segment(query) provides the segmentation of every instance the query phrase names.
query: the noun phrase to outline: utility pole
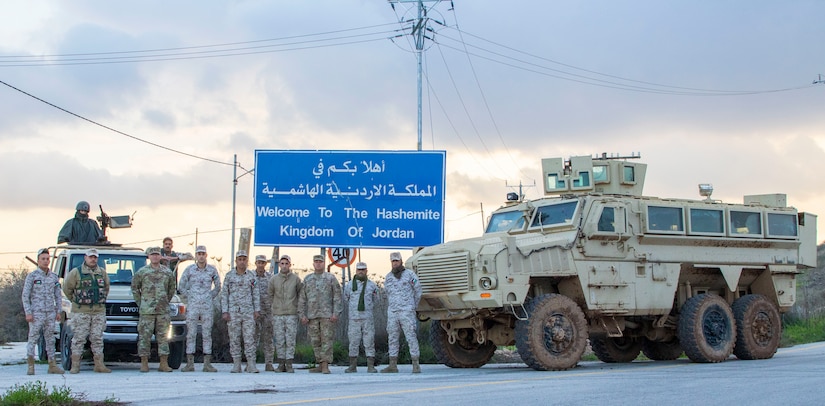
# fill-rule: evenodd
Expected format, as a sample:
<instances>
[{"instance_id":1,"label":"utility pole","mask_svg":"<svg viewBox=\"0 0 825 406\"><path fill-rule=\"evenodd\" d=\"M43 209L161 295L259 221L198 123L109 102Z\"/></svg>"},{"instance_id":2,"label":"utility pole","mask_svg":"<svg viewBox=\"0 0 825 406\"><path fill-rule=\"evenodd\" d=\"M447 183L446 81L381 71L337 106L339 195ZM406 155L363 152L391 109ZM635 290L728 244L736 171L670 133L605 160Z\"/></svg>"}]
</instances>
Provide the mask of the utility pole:
<instances>
[{"instance_id":1,"label":"utility pole","mask_svg":"<svg viewBox=\"0 0 825 406\"><path fill-rule=\"evenodd\" d=\"M411 30L411 34L414 39L417 61L417 150L422 151L422 76L422 63L425 40L432 40L432 38L427 36L427 32L434 32L428 25L430 19L427 15L427 10L424 6L424 3L438 2L441 0L388 0L392 8L395 9L395 3L416 3L417 9L417 18L414 20L402 20L401 23L412 23Z\"/></svg>"},{"instance_id":2,"label":"utility pole","mask_svg":"<svg viewBox=\"0 0 825 406\"><path fill-rule=\"evenodd\" d=\"M819 74L818 77L818 79L813 81L812 84L825 84L825 79L823 79L823 75L821 74Z\"/></svg>"},{"instance_id":3,"label":"utility pole","mask_svg":"<svg viewBox=\"0 0 825 406\"><path fill-rule=\"evenodd\" d=\"M524 194L523 189L526 188L531 187L535 187L535 180L532 185L523 185L521 180L520 179L518 186L519 201L520 200L524 199ZM514 188L516 186L510 185L505 181L505 185L510 188Z\"/></svg>"}]
</instances>

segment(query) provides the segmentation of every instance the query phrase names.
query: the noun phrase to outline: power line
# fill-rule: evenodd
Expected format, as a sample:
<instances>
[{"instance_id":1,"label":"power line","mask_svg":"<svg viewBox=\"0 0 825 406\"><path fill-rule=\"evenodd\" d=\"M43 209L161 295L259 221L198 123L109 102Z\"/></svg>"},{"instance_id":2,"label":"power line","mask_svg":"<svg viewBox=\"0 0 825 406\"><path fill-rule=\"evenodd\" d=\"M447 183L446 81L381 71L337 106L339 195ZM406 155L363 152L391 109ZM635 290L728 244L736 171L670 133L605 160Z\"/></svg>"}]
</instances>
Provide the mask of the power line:
<instances>
[{"instance_id":1,"label":"power line","mask_svg":"<svg viewBox=\"0 0 825 406\"><path fill-rule=\"evenodd\" d=\"M29 93L0 80L0 83L8 87L34 99L66 113L95 125L143 143L175 153L193 158L213 163L230 166L235 166L231 163L224 162L209 158L199 156L171 148L149 141L140 138L115 129L85 117L61 107Z\"/></svg>"}]
</instances>

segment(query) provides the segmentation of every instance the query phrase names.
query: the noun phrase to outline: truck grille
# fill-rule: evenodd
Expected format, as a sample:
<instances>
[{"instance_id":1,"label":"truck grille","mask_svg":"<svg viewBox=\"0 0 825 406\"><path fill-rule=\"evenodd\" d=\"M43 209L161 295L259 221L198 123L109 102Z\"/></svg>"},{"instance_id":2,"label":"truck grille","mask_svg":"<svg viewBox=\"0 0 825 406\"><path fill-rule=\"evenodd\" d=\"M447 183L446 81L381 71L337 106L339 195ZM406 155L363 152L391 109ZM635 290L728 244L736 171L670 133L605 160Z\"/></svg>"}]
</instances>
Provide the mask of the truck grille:
<instances>
[{"instance_id":1,"label":"truck grille","mask_svg":"<svg viewBox=\"0 0 825 406\"><path fill-rule=\"evenodd\" d=\"M139 318L139 308L136 303L137 302L131 301L133 302L118 302L114 303L106 302L106 316L125 317L130 317Z\"/></svg>"},{"instance_id":2,"label":"truck grille","mask_svg":"<svg viewBox=\"0 0 825 406\"><path fill-rule=\"evenodd\" d=\"M469 271L470 261L468 252L461 252L457 253L451 253L431 255L427 255L420 258L417 264L417 271L419 280L422 286L423 293L448 292L467 292L469 289Z\"/></svg>"}]
</instances>

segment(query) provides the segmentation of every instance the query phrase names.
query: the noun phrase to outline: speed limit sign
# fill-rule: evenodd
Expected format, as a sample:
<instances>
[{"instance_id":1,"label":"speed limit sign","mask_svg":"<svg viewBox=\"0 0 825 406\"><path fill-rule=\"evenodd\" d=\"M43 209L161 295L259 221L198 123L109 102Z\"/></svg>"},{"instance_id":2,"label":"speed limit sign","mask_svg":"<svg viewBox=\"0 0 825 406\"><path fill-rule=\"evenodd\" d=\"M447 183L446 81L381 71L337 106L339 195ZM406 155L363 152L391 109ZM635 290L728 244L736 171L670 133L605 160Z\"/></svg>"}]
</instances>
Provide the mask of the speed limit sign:
<instances>
[{"instance_id":1,"label":"speed limit sign","mask_svg":"<svg viewBox=\"0 0 825 406\"><path fill-rule=\"evenodd\" d=\"M356 257L357 252L357 248L327 248L327 255L333 265L344 268L353 263Z\"/></svg>"}]
</instances>

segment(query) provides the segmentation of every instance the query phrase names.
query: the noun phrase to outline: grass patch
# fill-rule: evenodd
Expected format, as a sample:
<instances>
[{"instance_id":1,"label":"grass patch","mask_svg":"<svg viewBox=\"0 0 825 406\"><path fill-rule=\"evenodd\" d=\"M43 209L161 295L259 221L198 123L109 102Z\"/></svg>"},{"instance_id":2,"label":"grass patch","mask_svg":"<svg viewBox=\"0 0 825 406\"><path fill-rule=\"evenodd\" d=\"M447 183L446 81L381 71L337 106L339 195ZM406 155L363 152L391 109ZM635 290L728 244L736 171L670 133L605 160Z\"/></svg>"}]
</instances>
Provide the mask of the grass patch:
<instances>
[{"instance_id":1,"label":"grass patch","mask_svg":"<svg viewBox=\"0 0 825 406\"><path fill-rule=\"evenodd\" d=\"M782 347L786 347L795 345L821 341L825 341L825 315L808 319L798 319L787 322L784 327L782 339Z\"/></svg>"},{"instance_id":2,"label":"grass patch","mask_svg":"<svg viewBox=\"0 0 825 406\"><path fill-rule=\"evenodd\" d=\"M4 406L9 405L18 405L25 406L29 405L46 406L60 406L64 405L79 406L106 405L125 405L114 398L109 398L102 401L90 401L86 399L85 393L73 393L71 389L65 386L54 386L51 391L47 388L45 383L40 381L34 381L21 384L16 384L1 396L0 394L0 405Z\"/></svg>"}]
</instances>

